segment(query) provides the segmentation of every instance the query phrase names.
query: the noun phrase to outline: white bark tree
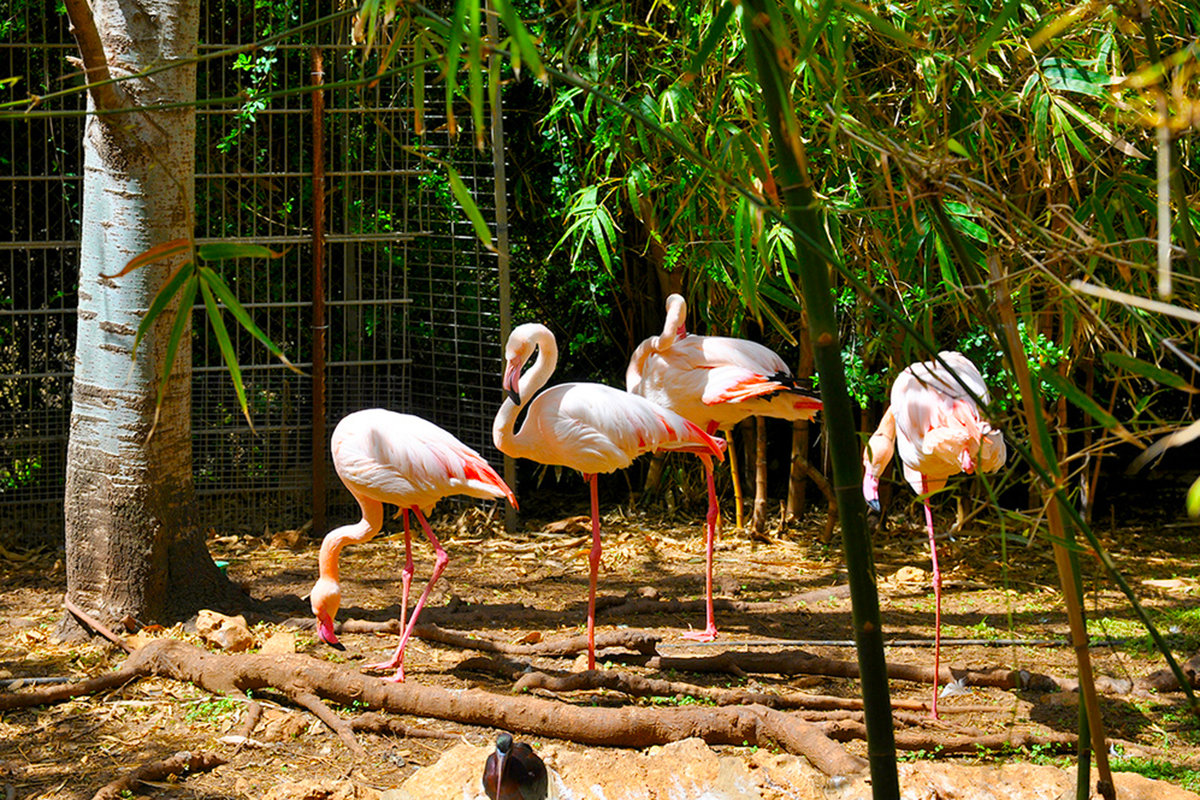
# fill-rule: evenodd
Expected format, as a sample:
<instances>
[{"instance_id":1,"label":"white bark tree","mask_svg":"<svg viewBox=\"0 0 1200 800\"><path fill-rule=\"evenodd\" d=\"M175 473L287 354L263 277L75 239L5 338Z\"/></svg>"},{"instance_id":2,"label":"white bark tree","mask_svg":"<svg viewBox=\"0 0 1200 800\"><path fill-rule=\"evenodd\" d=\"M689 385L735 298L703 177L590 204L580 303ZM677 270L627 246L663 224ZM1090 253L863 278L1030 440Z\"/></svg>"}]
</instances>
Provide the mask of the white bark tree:
<instances>
[{"instance_id":1,"label":"white bark tree","mask_svg":"<svg viewBox=\"0 0 1200 800\"><path fill-rule=\"evenodd\" d=\"M101 275L118 273L131 258L153 247L193 235L195 116L195 65L199 13L197 0L68 1L72 26L91 84L181 62L180 66L90 89L84 139L84 180L77 347L65 493L67 597L103 622L131 615L143 622L181 616L204 604L230 599L230 586L213 563L193 515L190 324L177 351L157 425L150 437L174 309L163 315L132 355L136 331L149 305L182 257L136 270L114 281ZM167 110L145 110L161 104L179 104Z\"/></svg>"}]
</instances>

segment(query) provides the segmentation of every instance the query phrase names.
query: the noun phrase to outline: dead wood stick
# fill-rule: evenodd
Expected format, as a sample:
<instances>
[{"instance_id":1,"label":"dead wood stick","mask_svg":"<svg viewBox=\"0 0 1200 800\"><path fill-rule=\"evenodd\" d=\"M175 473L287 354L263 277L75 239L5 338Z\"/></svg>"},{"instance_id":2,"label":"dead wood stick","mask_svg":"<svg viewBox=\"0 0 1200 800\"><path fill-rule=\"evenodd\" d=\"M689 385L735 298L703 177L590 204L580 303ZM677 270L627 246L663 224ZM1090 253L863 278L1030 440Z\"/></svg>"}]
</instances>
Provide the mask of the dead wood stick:
<instances>
[{"instance_id":1,"label":"dead wood stick","mask_svg":"<svg viewBox=\"0 0 1200 800\"><path fill-rule=\"evenodd\" d=\"M136 671L123 668L116 672L70 684L42 686L28 691L0 693L0 711L56 703L76 697L96 694L117 688L140 676Z\"/></svg>"},{"instance_id":2,"label":"dead wood stick","mask_svg":"<svg viewBox=\"0 0 1200 800\"><path fill-rule=\"evenodd\" d=\"M64 607L84 625L125 650L129 654L133 649L128 643L71 601L68 597L64 597Z\"/></svg>"},{"instance_id":3,"label":"dead wood stick","mask_svg":"<svg viewBox=\"0 0 1200 800\"><path fill-rule=\"evenodd\" d=\"M449 630L429 622L417 626L412 634L421 639L463 649L514 655L555 657L573 655L588 650L587 636L554 637L532 644L517 644L503 641L476 632L466 633ZM595 636L596 648L621 647L646 655L654 654L661 637L645 631L623 629L599 632ZM403 625L399 619L395 618L383 621L372 621L357 619L347 619L335 627L337 634L354 633L390 633L398 635L403 632ZM312 627L311 620L290 620L296 624L309 623L306 627Z\"/></svg>"},{"instance_id":4,"label":"dead wood stick","mask_svg":"<svg viewBox=\"0 0 1200 800\"><path fill-rule=\"evenodd\" d=\"M788 613L835 599L849 598L849 585L839 585L810 591L773 601L741 601L724 598L714 598L714 611L761 614L774 613ZM628 595L623 597L611 596L597 597L596 615L605 614L632 616L648 614L667 614L688 613L705 610L704 599L693 600L665 599Z\"/></svg>"},{"instance_id":5,"label":"dead wood stick","mask_svg":"<svg viewBox=\"0 0 1200 800\"><path fill-rule=\"evenodd\" d=\"M706 699L720 706L758 704L778 709L831 710L863 710L862 699L793 692L775 693L705 686L684 682L645 678L631 673L614 670L586 670L580 672L557 674L530 672L521 674L512 690L517 693L525 690L538 689L554 692L580 691L607 689L638 697L655 696L659 697L688 696ZM929 711L927 702L892 699L892 708L901 711ZM973 706L962 710L951 707L946 708L949 713L962 713L1000 710L994 706ZM503 669L512 665L499 665Z\"/></svg>"},{"instance_id":6,"label":"dead wood stick","mask_svg":"<svg viewBox=\"0 0 1200 800\"><path fill-rule=\"evenodd\" d=\"M565 656L584 652L589 648L586 635L550 638L533 644L516 644L485 637L475 633L465 634L444 629L432 624L418 625L413 634L422 639L465 649L509 655L544 656ZM622 647L647 655L654 653L661 638L649 632L624 629L595 633L596 650L611 647Z\"/></svg>"},{"instance_id":7,"label":"dead wood stick","mask_svg":"<svg viewBox=\"0 0 1200 800\"><path fill-rule=\"evenodd\" d=\"M479 689L456 691L413 683L394 683L302 654L215 654L179 640L161 639L149 643L132 653L121 674L156 676L189 682L214 693L236 694L273 688L299 703L310 697L308 708L319 708L319 700L346 707L358 704L366 709L449 720L460 724L502 728L516 733L565 739L581 744L642 748L695 736L711 744L777 745L787 752L802 754L826 774L854 774L865 768L866 762L826 736L819 727L762 705L709 708L606 707L576 706L534 697L499 695ZM322 718L328 725L334 715L326 709Z\"/></svg>"},{"instance_id":8,"label":"dead wood stick","mask_svg":"<svg viewBox=\"0 0 1200 800\"><path fill-rule=\"evenodd\" d=\"M206 772L228 762L220 756L210 753L192 753L184 751L176 754L167 759L144 764L126 775L106 785L96 792L92 800L115 800L126 793L133 793L142 781L160 781L171 776L176 776L191 772Z\"/></svg>"},{"instance_id":9,"label":"dead wood stick","mask_svg":"<svg viewBox=\"0 0 1200 800\"><path fill-rule=\"evenodd\" d=\"M253 732L261 719L263 712L263 708L261 704L251 698L246 697L246 715L240 730L236 735L243 740L249 740ZM240 749L242 745L240 743L237 748Z\"/></svg>"},{"instance_id":10,"label":"dead wood stick","mask_svg":"<svg viewBox=\"0 0 1200 800\"><path fill-rule=\"evenodd\" d=\"M1025 747L1041 747L1068 750L1076 746L1077 736L1069 733L1058 733L1038 734L1030 731L1010 730L1006 732L986 735L971 735L946 736L944 732L935 734L909 729L895 731L896 749L912 751L936 749L941 754L975 753L981 750L1000 750ZM866 729L863 723L851 719L818 724L830 738L840 741L866 740Z\"/></svg>"},{"instance_id":11,"label":"dead wood stick","mask_svg":"<svg viewBox=\"0 0 1200 800\"><path fill-rule=\"evenodd\" d=\"M325 704L316 693L310 691L296 690L291 690L286 693L295 702L312 713L338 735L343 742L356 755L365 756L366 752L355 736L349 722L340 717Z\"/></svg>"},{"instance_id":12,"label":"dead wood stick","mask_svg":"<svg viewBox=\"0 0 1200 800\"><path fill-rule=\"evenodd\" d=\"M388 734L408 738L430 738L448 740L459 740L460 734L407 725L395 718L385 716L376 712L366 712L350 719L347 721L352 730L359 732L366 732Z\"/></svg>"},{"instance_id":13,"label":"dead wood stick","mask_svg":"<svg viewBox=\"0 0 1200 800\"><path fill-rule=\"evenodd\" d=\"M652 669L700 672L727 672L740 676L763 673L786 675L806 674L848 678L859 678L858 662L820 657L804 651L782 650L774 652L750 652L728 651L707 656L655 656L648 659L625 659ZM961 682L966 686L986 686L1004 689L1027 688L1042 691L1075 691L1079 685L1077 680L1002 668L975 670L942 666L938 675L939 683ZM889 678L919 683L931 683L934 678L933 668L928 666L889 662L887 668ZM1096 676L1097 690L1111 694L1126 694L1132 687L1128 681Z\"/></svg>"}]
</instances>

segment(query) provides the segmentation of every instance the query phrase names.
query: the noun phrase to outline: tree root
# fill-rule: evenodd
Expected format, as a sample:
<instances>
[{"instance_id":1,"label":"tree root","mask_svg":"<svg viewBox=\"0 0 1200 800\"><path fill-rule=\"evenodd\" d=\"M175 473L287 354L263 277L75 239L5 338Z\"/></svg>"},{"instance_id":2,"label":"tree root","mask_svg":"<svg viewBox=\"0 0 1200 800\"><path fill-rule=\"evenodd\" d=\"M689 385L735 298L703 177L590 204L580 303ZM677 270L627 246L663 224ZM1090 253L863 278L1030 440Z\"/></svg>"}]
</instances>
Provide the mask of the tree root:
<instances>
[{"instance_id":1,"label":"tree root","mask_svg":"<svg viewBox=\"0 0 1200 800\"><path fill-rule=\"evenodd\" d=\"M428 738L448 740L457 740L461 738L458 734L407 725L395 718L382 715L376 712L367 712L347 720L352 731L385 734L401 738Z\"/></svg>"},{"instance_id":2,"label":"tree root","mask_svg":"<svg viewBox=\"0 0 1200 800\"><path fill-rule=\"evenodd\" d=\"M117 686L137 677L156 676L189 682L216 694L235 695L272 688L316 714L356 752L363 753L347 723L326 706L325 702L448 720L573 741L583 744L642 748L695 736L713 744L777 745L786 751L803 755L829 775L857 773L866 763L826 736L817 726L760 705L719 708L613 708L572 706L540 698L501 696L478 689L455 691L409 683L395 684L301 654L214 654L179 640L154 640L132 654L121 670L108 676L67 686L0 696L0 709L39 705Z\"/></svg>"},{"instance_id":3,"label":"tree root","mask_svg":"<svg viewBox=\"0 0 1200 800\"><path fill-rule=\"evenodd\" d=\"M845 599L849 597L849 586L845 584L810 591L773 601L754 602L733 600L726 598L714 598L714 611L729 613L760 614L793 613L832 599ZM596 611L598 616L633 616L653 614L680 614L701 613L705 612L705 600L701 599L689 601L627 595L623 596L608 596L597 598Z\"/></svg>"},{"instance_id":4,"label":"tree root","mask_svg":"<svg viewBox=\"0 0 1200 800\"><path fill-rule=\"evenodd\" d=\"M975 754L981 751L994 750L1017 749L1024 747L1039 747L1064 752L1072 751L1077 746L1077 736L1069 733L1053 733L1042 735L1026 731L1015 730L994 734L981 734L973 733L948 736L944 733L931 733L918 730L907 729L895 731L896 749L910 751L924 750L944 754ZM826 735L837 741L865 740L866 728L862 722L854 720L840 720L826 723L817 723Z\"/></svg>"},{"instance_id":5,"label":"tree root","mask_svg":"<svg viewBox=\"0 0 1200 800\"><path fill-rule=\"evenodd\" d=\"M553 692L582 691L604 689L620 692L635 697L694 697L710 701L719 706L757 704L778 709L800 709L812 711L845 710L860 711L864 706L862 699L794 692L776 693L703 686L691 683L648 678L615 670L588 670L580 672L553 675L542 672L528 672L520 675L513 688L514 692L538 689ZM930 704L920 701L892 700L892 709L907 711L930 711ZM997 712L999 707L977 705L960 709L952 706L945 709L946 713L964 713Z\"/></svg>"},{"instance_id":6,"label":"tree root","mask_svg":"<svg viewBox=\"0 0 1200 800\"><path fill-rule=\"evenodd\" d=\"M135 793L139 784L144 781L160 781L169 777L182 775L186 773L206 772L226 763L226 759L211 753L190 753L185 751L177 753L170 758L145 764L122 777L106 785L96 792L92 800L115 800L129 793Z\"/></svg>"}]
</instances>

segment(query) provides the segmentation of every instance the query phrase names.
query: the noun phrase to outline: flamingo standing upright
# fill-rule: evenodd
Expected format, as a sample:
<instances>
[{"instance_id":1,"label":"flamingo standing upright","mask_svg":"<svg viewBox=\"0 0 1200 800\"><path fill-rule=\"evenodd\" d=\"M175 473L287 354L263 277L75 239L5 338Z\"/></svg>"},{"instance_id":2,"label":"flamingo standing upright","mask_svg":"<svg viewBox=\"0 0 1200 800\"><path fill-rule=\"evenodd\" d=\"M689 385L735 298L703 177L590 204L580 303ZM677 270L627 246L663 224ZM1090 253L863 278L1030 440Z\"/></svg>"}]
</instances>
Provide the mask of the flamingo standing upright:
<instances>
[{"instance_id":1,"label":"flamingo standing upright","mask_svg":"<svg viewBox=\"0 0 1200 800\"><path fill-rule=\"evenodd\" d=\"M392 658L387 662L371 665L367 669L397 669L391 680L404 681L404 651L431 590L449 560L447 554L429 526L425 516L442 497L459 494L480 498L507 498L514 507L518 504L512 491L482 456L441 428L419 417L376 408L356 411L341 419L331 436L331 449L336 472L362 509L361 521L332 530L323 539L319 559L319 577L310 594L311 607L318 621L318 638L336 648L344 649L335 635L333 622L341 602L338 559L343 546L370 541L382 527L384 502L397 505L403 518L406 562L401 572L402 586L401 622L405 620L409 591L414 571L408 516L409 510L416 516L435 551L435 563L431 578L417 602Z\"/></svg>"},{"instance_id":2,"label":"flamingo standing upright","mask_svg":"<svg viewBox=\"0 0 1200 800\"><path fill-rule=\"evenodd\" d=\"M558 352L555 337L543 324L527 323L512 330L506 345L506 366L501 383L507 396L495 418L492 434L497 448L510 456L527 458L544 464L565 466L580 471L590 486L592 543L589 559L588 643L588 669L595 669L594 621L596 588L601 551L597 475L628 467L638 455L661 450L679 450L698 454L703 461L723 458L723 443L683 417L648 400L608 386L594 383L564 383L539 392L556 369ZM538 356L531 368L522 376L522 368L537 350ZM527 407L526 417L519 431L515 429L517 417Z\"/></svg>"},{"instance_id":3,"label":"flamingo standing upright","mask_svg":"<svg viewBox=\"0 0 1200 800\"><path fill-rule=\"evenodd\" d=\"M889 405L877 429L869 440L863 456L864 474L863 495L874 510L879 511L878 487L880 474L898 449L905 478L923 502L932 563L935 598L935 648L932 716L936 718L940 663L941 575L939 568L929 494L944 487L949 477L960 472L991 472L1000 468L1006 460L1006 448L1002 434L981 417L975 397L985 403L989 400L987 389L980 372L970 360L958 352L944 351L938 354L945 365L936 360L914 363L901 372L892 386Z\"/></svg>"},{"instance_id":4,"label":"flamingo standing upright","mask_svg":"<svg viewBox=\"0 0 1200 800\"><path fill-rule=\"evenodd\" d=\"M822 407L820 399L797 385L786 363L775 352L758 343L733 337L689 335L686 330L687 303L680 294L672 294L667 298L665 322L662 334L644 340L633 353L626 374L626 389L678 413L712 433L730 430L750 416L767 416L793 420L811 420ZM706 470L709 504L706 534L706 625L703 631L686 634L688 638L709 642L717 637L712 598L713 556L718 508L711 468ZM735 471L734 481L740 509L740 488Z\"/></svg>"}]
</instances>

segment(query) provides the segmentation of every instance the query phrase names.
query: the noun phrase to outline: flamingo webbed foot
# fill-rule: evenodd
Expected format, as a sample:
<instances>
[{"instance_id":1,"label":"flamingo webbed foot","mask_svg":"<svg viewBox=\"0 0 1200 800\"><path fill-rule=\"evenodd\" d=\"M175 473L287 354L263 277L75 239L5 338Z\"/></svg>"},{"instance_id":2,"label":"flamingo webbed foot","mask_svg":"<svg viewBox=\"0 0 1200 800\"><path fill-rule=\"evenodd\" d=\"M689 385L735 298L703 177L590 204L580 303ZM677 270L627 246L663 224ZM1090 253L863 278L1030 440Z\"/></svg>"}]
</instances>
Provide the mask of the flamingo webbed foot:
<instances>
[{"instance_id":1,"label":"flamingo webbed foot","mask_svg":"<svg viewBox=\"0 0 1200 800\"><path fill-rule=\"evenodd\" d=\"M681 638L692 641L703 642L710 642L716 640L719 635L714 623L710 623L703 631L690 630L681 634Z\"/></svg>"}]
</instances>

